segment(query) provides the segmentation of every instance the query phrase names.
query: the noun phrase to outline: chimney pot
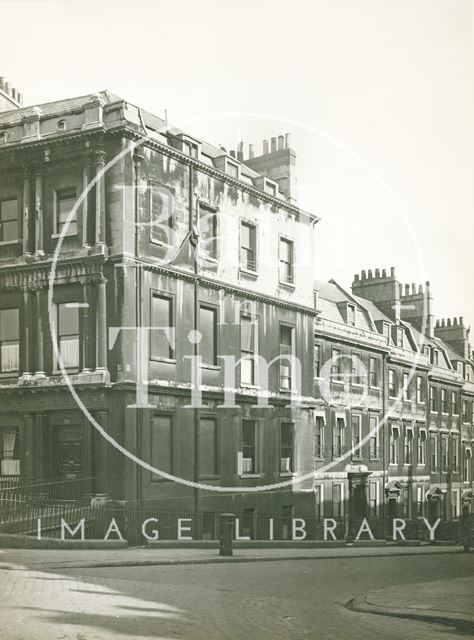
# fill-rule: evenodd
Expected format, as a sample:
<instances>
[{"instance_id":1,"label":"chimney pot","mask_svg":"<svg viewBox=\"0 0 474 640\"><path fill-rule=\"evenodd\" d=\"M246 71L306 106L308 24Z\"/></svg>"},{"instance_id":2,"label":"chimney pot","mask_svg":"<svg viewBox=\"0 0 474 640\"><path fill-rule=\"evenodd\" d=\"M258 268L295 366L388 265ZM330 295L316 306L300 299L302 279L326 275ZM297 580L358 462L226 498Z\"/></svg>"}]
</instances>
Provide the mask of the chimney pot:
<instances>
[{"instance_id":1,"label":"chimney pot","mask_svg":"<svg viewBox=\"0 0 474 640\"><path fill-rule=\"evenodd\" d=\"M462 327L463 323L463 317L459 317L459 323Z\"/></svg>"},{"instance_id":2,"label":"chimney pot","mask_svg":"<svg viewBox=\"0 0 474 640\"><path fill-rule=\"evenodd\" d=\"M441 322L441 327L445 327L445 319L442 319Z\"/></svg>"},{"instance_id":3,"label":"chimney pot","mask_svg":"<svg viewBox=\"0 0 474 640\"><path fill-rule=\"evenodd\" d=\"M382 272L382 277L385 278L387 277L387 274L386 269L383 269Z\"/></svg>"},{"instance_id":4,"label":"chimney pot","mask_svg":"<svg viewBox=\"0 0 474 640\"><path fill-rule=\"evenodd\" d=\"M237 158L239 161L243 161L243 143L244 142L240 141L237 146Z\"/></svg>"},{"instance_id":5,"label":"chimney pot","mask_svg":"<svg viewBox=\"0 0 474 640\"><path fill-rule=\"evenodd\" d=\"M248 151L249 159L254 158L254 148L253 144L249 144L248 149Z\"/></svg>"},{"instance_id":6,"label":"chimney pot","mask_svg":"<svg viewBox=\"0 0 474 640\"><path fill-rule=\"evenodd\" d=\"M373 277L373 275L372 270L368 270L368 279L372 279Z\"/></svg>"},{"instance_id":7,"label":"chimney pot","mask_svg":"<svg viewBox=\"0 0 474 640\"><path fill-rule=\"evenodd\" d=\"M359 274L355 274L354 277L354 281L357 282L359 281Z\"/></svg>"},{"instance_id":8,"label":"chimney pot","mask_svg":"<svg viewBox=\"0 0 474 640\"><path fill-rule=\"evenodd\" d=\"M23 97L22 93L18 92L17 95L18 96L17 100L20 105L24 104L23 103Z\"/></svg>"},{"instance_id":9,"label":"chimney pot","mask_svg":"<svg viewBox=\"0 0 474 640\"><path fill-rule=\"evenodd\" d=\"M423 286L420 284L418 288L418 292L419 294L423 294Z\"/></svg>"},{"instance_id":10,"label":"chimney pot","mask_svg":"<svg viewBox=\"0 0 474 640\"><path fill-rule=\"evenodd\" d=\"M4 90L5 88L5 79L2 75L0 78L0 89Z\"/></svg>"},{"instance_id":11,"label":"chimney pot","mask_svg":"<svg viewBox=\"0 0 474 640\"><path fill-rule=\"evenodd\" d=\"M393 278L395 278L395 267L391 267L390 272L390 276Z\"/></svg>"},{"instance_id":12,"label":"chimney pot","mask_svg":"<svg viewBox=\"0 0 474 640\"><path fill-rule=\"evenodd\" d=\"M376 278L380 278L380 269L376 269L375 272L375 276Z\"/></svg>"},{"instance_id":13,"label":"chimney pot","mask_svg":"<svg viewBox=\"0 0 474 640\"><path fill-rule=\"evenodd\" d=\"M11 86L9 82L7 81L6 80L4 85L5 87L5 92L10 95L11 95Z\"/></svg>"},{"instance_id":14,"label":"chimney pot","mask_svg":"<svg viewBox=\"0 0 474 640\"><path fill-rule=\"evenodd\" d=\"M409 284L405 284L405 296L409 296L410 294L410 286Z\"/></svg>"},{"instance_id":15,"label":"chimney pot","mask_svg":"<svg viewBox=\"0 0 474 640\"><path fill-rule=\"evenodd\" d=\"M263 155L265 155L269 153L269 141L266 139L264 139L263 142Z\"/></svg>"},{"instance_id":16,"label":"chimney pot","mask_svg":"<svg viewBox=\"0 0 474 640\"><path fill-rule=\"evenodd\" d=\"M279 135L278 138L278 148L279 150L284 149L284 141L285 139L283 135Z\"/></svg>"},{"instance_id":17,"label":"chimney pot","mask_svg":"<svg viewBox=\"0 0 474 640\"><path fill-rule=\"evenodd\" d=\"M426 291L428 294L430 287L430 282L428 281L425 282Z\"/></svg>"},{"instance_id":18,"label":"chimney pot","mask_svg":"<svg viewBox=\"0 0 474 640\"><path fill-rule=\"evenodd\" d=\"M458 317L454 317L453 320L453 326L457 326L458 323L457 318Z\"/></svg>"},{"instance_id":19,"label":"chimney pot","mask_svg":"<svg viewBox=\"0 0 474 640\"><path fill-rule=\"evenodd\" d=\"M451 318L448 318L447 321L447 327L451 327Z\"/></svg>"},{"instance_id":20,"label":"chimney pot","mask_svg":"<svg viewBox=\"0 0 474 640\"><path fill-rule=\"evenodd\" d=\"M277 150L277 139L276 137L272 137L271 140L271 152L273 152Z\"/></svg>"},{"instance_id":21,"label":"chimney pot","mask_svg":"<svg viewBox=\"0 0 474 640\"><path fill-rule=\"evenodd\" d=\"M415 295L416 293L416 284L414 283L412 283L412 295Z\"/></svg>"},{"instance_id":22,"label":"chimney pot","mask_svg":"<svg viewBox=\"0 0 474 640\"><path fill-rule=\"evenodd\" d=\"M285 135L285 148L288 149L290 148L290 135L291 134L287 133Z\"/></svg>"},{"instance_id":23,"label":"chimney pot","mask_svg":"<svg viewBox=\"0 0 474 640\"><path fill-rule=\"evenodd\" d=\"M437 327L441 326L440 325L440 323L439 319L437 319L435 325Z\"/></svg>"},{"instance_id":24,"label":"chimney pot","mask_svg":"<svg viewBox=\"0 0 474 640\"><path fill-rule=\"evenodd\" d=\"M236 157L236 153L235 150L231 150L230 149L229 154L232 158L235 158Z\"/></svg>"},{"instance_id":25,"label":"chimney pot","mask_svg":"<svg viewBox=\"0 0 474 640\"><path fill-rule=\"evenodd\" d=\"M362 270L361 275L362 280L365 280L367 276L366 275L366 271L364 270Z\"/></svg>"}]
</instances>

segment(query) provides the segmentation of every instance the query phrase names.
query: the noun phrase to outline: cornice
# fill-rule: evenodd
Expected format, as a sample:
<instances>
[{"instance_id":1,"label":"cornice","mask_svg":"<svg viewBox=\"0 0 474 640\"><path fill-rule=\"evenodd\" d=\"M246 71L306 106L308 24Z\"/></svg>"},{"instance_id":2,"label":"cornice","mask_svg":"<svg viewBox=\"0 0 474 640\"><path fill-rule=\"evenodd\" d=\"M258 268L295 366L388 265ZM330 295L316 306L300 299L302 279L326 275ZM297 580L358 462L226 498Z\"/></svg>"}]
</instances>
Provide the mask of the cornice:
<instances>
[{"instance_id":1,"label":"cornice","mask_svg":"<svg viewBox=\"0 0 474 640\"><path fill-rule=\"evenodd\" d=\"M0 267L0 290L6 291L23 290L35 290L39 288L45 288L49 286L50 277L52 265L52 261L38 263L34 262L18 265L9 265L5 267ZM71 284L76 283L80 284L84 279L88 282L95 282L101 275L104 256L91 256L85 259L74 259L57 262L54 286L65 283Z\"/></svg>"},{"instance_id":2,"label":"cornice","mask_svg":"<svg viewBox=\"0 0 474 640\"><path fill-rule=\"evenodd\" d=\"M224 291L231 294L244 297L265 304L270 304L293 311L299 312L314 317L317 315L317 311L310 307L265 294L256 292L217 280L213 280L191 272L183 271L167 266L139 261L129 257L120 257L114 256L109 262L120 262L126 265L128 262L131 266L139 265L146 271L174 277L188 282L200 284L205 287Z\"/></svg>"},{"instance_id":3,"label":"cornice","mask_svg":"<svg viewBox=\"0 0 474 640\"><path fill-rule=\"evenodd\" d=\"M266 192L260 190L237 179L233 178L227 174L207 165L202 163L197 159L191 157L181 152L177 149L167 146L148 137L143 141L143 145L160 152L168 156L211 176L252 195L292 214L299 218L306 217L314 224L318 222L320 218L314 214L302 210L294 205L279 199ZM143 140L143 135L136 131L122 125L121 132L124 136L134 140ZM110 134L117 133L117 129L109 131Z\"/></svg>"}]
</instances>

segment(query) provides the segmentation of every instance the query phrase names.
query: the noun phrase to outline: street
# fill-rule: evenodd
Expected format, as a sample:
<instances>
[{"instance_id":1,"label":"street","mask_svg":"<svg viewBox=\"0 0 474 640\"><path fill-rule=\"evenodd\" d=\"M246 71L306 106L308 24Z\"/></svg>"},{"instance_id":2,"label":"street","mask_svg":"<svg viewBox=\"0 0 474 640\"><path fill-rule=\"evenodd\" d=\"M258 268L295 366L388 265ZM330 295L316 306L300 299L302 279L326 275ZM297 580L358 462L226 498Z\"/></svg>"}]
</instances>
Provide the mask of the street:
<instances>
[{"instance_id":1,"label":"street","mask_svg":"<svg viewBox=\"0 0 474 640\"><path fill-rule=\"evenodd\" d=\"M403 638L430 640L468 637L473 630L451 623L438 623L351 611L344 606L351 598L396 585L413 585L432 582L434 590L445 584L448 592L450 582L474 575L474 556L459 554L452 555L274 561L239 563L99 568L38 571L9 570L0 572L0 595L2 606L0 625L2 640L98 640L143 638L197 640L335 639L396 640Z\"/></svg>"}]
</instances>

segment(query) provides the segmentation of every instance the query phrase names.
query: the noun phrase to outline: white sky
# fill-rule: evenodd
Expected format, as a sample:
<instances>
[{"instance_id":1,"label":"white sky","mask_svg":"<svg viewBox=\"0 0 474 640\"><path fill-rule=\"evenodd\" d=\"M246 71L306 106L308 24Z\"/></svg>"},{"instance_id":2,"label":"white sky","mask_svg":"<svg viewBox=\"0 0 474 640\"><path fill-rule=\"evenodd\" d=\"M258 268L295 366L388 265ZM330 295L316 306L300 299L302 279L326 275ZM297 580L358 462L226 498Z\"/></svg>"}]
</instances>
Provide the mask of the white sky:
<instances>
[{"instance_id":1,"label":"white sky","mask_svg":"<svg viewBox=\"0 0 474 640\"><path fill-rule=\"evenodd\" d=\"M261 150L261 139L290 131L296 152L301 204L323 217L318 225L317 280L333 277L348 286L355 271L396 266L401 282L431 282L437 317L462 316L474 327L474 301L472 282L474 270L474 184L473 8L471 0L257 0L104 1L100 2L0 0L0 73L21 90L28 105L107 89L161 116L166 107L171 122L197 135L233 148L239 138Z\"/></svg>"}]
</instances>

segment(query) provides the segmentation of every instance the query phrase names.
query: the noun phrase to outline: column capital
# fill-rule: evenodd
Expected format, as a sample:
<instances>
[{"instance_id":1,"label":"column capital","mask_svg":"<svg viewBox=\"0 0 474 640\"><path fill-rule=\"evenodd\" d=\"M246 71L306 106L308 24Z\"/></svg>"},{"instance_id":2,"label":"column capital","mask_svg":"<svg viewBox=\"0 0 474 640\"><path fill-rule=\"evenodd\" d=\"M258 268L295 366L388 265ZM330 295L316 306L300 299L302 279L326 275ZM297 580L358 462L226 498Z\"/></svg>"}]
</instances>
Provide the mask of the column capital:
<instances>
[{"instance_id":1,"label":"column capital","mask_svg":"<svg viewBox=\"0 0 474 640\"><path fill-rule=\"evenodd\" d=\"M100 166L104 166L106 162L106 151L100 148L96 148L89 150L88 154L91 165L96 167Z\"/></svg>"},{"instance_id":2,"label":"column capital","mask_svg":"<svg viewBox=\"0 0 474 640\"><path fill-rule=\"evenodd\" d=\"M133 160L136 165L139 165L144 161L145 157L143 150L139 147L136 147L133 152Z\"/></svg>"}]
</instances>

